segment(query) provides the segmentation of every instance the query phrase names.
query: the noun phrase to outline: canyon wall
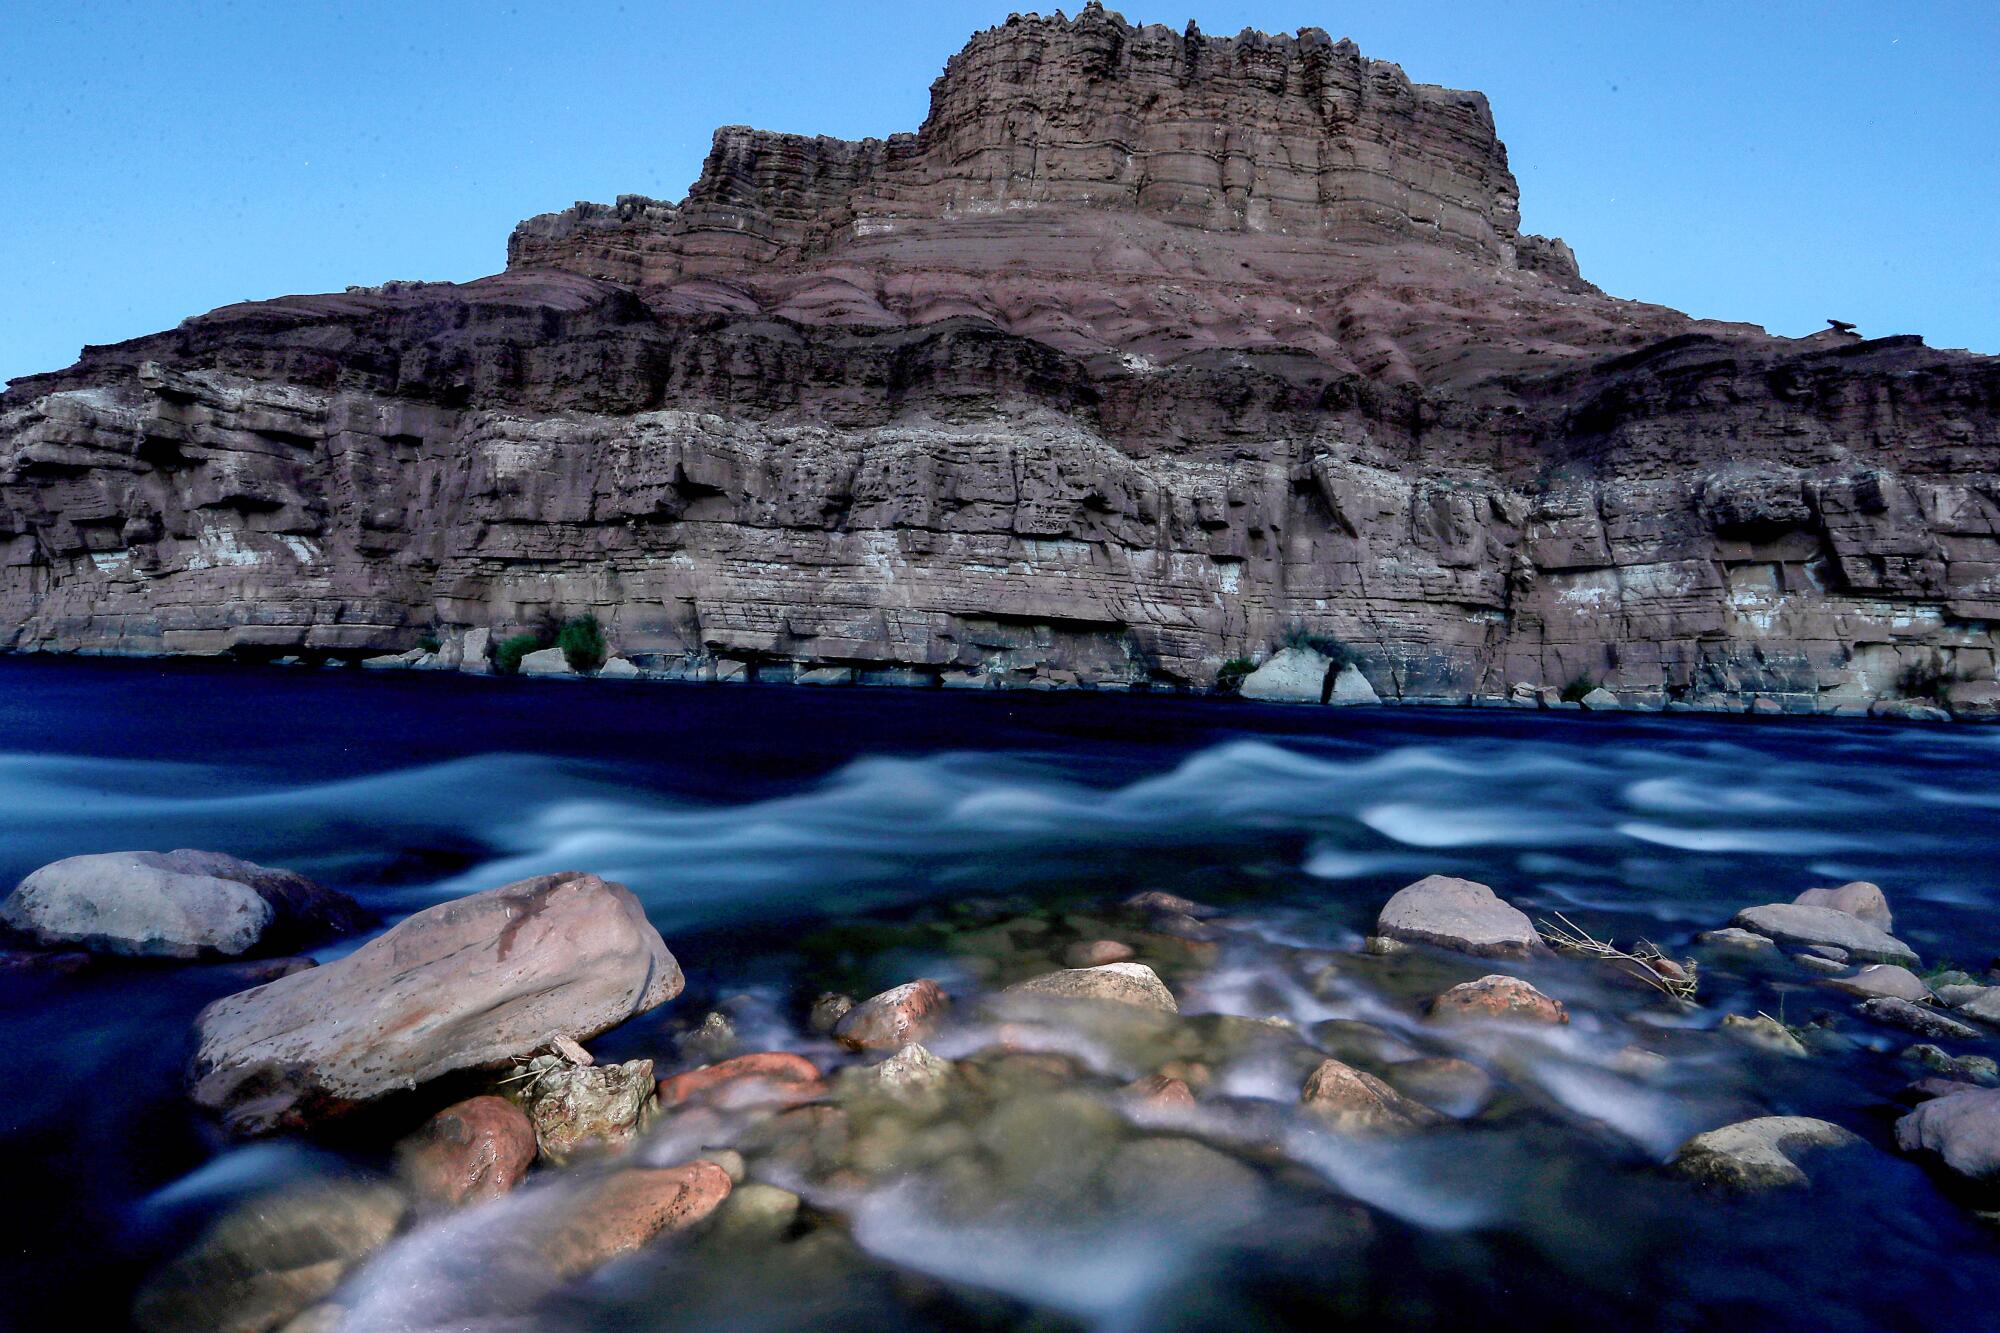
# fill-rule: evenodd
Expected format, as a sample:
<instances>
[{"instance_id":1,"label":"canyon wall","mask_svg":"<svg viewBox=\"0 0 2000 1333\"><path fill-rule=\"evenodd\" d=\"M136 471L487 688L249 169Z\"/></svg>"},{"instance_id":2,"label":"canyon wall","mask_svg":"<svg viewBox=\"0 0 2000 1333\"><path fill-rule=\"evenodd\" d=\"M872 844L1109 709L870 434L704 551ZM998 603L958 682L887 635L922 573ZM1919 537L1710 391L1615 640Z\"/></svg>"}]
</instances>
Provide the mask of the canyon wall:
<instances>
[{"instance_id":1,"label":"canyon wall","mask_svg":"<svg viewBox=\"0 0 2000 1333\"><path fill-rule=\"evenodd\" d=\"M1426 87L1318 32L1220 39L1127 23L1093 5L1075 19L1022 18L977 36L947 67L919 132L857 143L725 129L686 201L583 205L518 227L505 273L467 284L413 283L231 306L12 385L0 400L0 646L16 650L358 659L431 645L452 665L472 629L511 630L594 612L618 653L661 675L1205 689L1229 658L1261 658L1290 632L1339 637L1384 697L1466 699L1588 680L1639 702L1772 700L1802 712L1914 697L1990 712L2000 591L2000 360L1830 332L1797 341L1606 296L1582 280L1563 243L1519 233L1515 185L1483 97Z\"/></svg>"}]
</instances>

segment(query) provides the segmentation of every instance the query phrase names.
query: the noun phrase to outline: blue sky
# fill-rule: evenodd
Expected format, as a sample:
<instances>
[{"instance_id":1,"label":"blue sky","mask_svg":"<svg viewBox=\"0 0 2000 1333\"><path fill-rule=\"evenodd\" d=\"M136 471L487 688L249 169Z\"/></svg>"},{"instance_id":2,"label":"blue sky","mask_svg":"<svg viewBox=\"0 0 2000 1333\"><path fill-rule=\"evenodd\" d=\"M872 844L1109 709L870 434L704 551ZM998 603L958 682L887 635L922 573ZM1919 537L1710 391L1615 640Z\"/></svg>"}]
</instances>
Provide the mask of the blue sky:
<instances>
[{"instance_id":1,"label":"blue sky","mask_svg":"<svg viewBox=\"0 0 2000 1333\"><path fill-rule=\"evenodd\" d=\"M64 366L83 345L141 335L227 302L403 278L468 279L502 268L506 233L520 217L631 191L678 199L697 172L714 126L730 123L858 138L917 127L931 80L972 30L1005 20L1006 3L813 3L325 4L23 3L0 24L0 379ZM1567 0L1179 3L1175 9L1123 7L1133 21L1198 22L1210 33L1320 26L1404 67L1416 80L1487 91L1522 187L1524 227L1569 239L1589 277L1611 292L1800 335L1841 316L1871 335L1916 331L1934 344L2000 353L2000 11L1997 0L1571 2Z\"/></svg>"}]
</instances>

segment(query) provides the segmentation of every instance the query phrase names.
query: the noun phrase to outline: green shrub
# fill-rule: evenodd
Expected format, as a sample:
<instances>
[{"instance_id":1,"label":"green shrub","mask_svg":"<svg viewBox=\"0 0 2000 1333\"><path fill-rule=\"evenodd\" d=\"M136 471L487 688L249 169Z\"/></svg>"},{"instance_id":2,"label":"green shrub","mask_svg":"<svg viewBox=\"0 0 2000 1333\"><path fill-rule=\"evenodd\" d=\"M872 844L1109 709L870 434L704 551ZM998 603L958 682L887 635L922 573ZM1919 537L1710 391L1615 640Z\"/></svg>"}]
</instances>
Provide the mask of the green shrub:
<instances>
[{"instance_id":1,"label":"green shrub","mask_svg":"<svg viewBox=\"0 0 2000 1333\"><path fill-rule=\"evenodd\" d=\"M1580 703L1583 698L1598 687L1598 682L1586 674L1577 676L1564 686L1560 692L1560 699L1565 702Z\"/></svg>"},{"instance_id":2,"label":"green shrub","mask_svg":"<svg viewBox=\"0 0 2000 1333\"><path fill-rule=\"evenodd\" d=\"M1223 663L1217 672L1214 687L1217 694L1234 695L1240 692L1244 679L1256 669L1256 665L1251 659L1244 657L1235 657Z\"/></svg>"},{"instance_id":3,"label":"green shrub","mask_svg":"<svg viewBox=\"0 0 2000 1333\"><path fill-rule=\"evenodd\" d=\"M517 674L523 657L545 646L543 635L529 632L514 635L502 640L494 650L495 669L501 674Z\"/></svg>"},{"instance_id":4,"label":"green shrub","mask_svg":"<svg viewBox=\"0 0 2000 1333\"><path fill-rule=\"evenodd\" d=\"M608 655L608 645L595 615L588 614L568 620L558 632L556 642L571 670L580 673L594 672L602 667Z\"/></svg>"},{"instance_id":5,"label":"green shrub","mask_svg":"<svg viewBox=\"0 0 2000 1333\"><path fill-rule=\"evenodd\" d=\"M1327 659L1337 671L1358 663L1357 654L1343 639L1331 634L1320 634L1307 631L1302 623L1295 621L1286 627L1280 639L1280 646L1316 652Z\"/></svg>"},{"instance_id":6,"label":"green shrub","mask_svg":"<svg viewBox=\"0 0 2000 1333\"><path fill-rule=\"evenodd\" d=\"M439 652L442 646L442 639L438 633L433 631L420 635L417 641L417 645L423 652L433 654Z\"/></svg>"}]
</instances>

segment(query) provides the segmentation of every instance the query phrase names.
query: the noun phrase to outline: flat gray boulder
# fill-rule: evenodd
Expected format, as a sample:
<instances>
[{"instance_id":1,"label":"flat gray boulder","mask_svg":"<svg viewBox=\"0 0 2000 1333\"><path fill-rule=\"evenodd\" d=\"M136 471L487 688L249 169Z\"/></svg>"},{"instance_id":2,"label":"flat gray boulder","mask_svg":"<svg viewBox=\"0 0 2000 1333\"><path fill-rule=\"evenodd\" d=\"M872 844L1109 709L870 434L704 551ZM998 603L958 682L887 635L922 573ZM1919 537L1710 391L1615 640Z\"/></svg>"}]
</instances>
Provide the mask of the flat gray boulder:
<instances>
[{"instance_id":1,"label":"flat gray boulder","mask_svg":"<svg viewBox=\"0 0 2000 1333\"><path fill-rule=\"evenodd\" d=\"M1978 1181L2000 1180L2000 1088L1974 1088L1925 1102L1896 1124L1897 1145L1907 1152L1928 1151L1938 1154L1952 1171Z\"/></svg>"},{"instance_id":2,"label":"flat gray boulder","mask_svg":"<svg viewBox=\"0 0 2000 1333\"><path fill-rule=\"evenodd\" d=\"M1882 930L1845 911L1829 907L1795 904L1771 904L1745 909L1735 916L1730 924L1793 946L1830 945L1844 950L1857 961L1913 965L1919 961L1915 951Z\"/></svg>"},{"instance_id":3,"label":"flat gray boulder","mask_svg":"<svg viewBox=\"0 0 2000 1333\"><path fill-rule=\"evenodd\" d=\"M1799 905L1829 907L1852 915L1886 933L1893 932L1893 917L1885 896L1877 885L1863 881L1855 881L1833 888L1819 887L1806 889L1793 901Z\"/></svg>"},{"instance_id":4,"label":"flat gray boulder","mask_svg":"<svg viewBox=\"0 0 2000 1333\"><path fill-rule=\"evenodd\" d=\"M292 872L264 867L221 853L184 849L169 852L137 851L74 856L45 866L26 876L0 906L0 921L47 947L68 947L126 956L194 959L288 952L361 928L370 918L354 901Z\"/></svg>"},{"instance_id":5,"label":"flat gray boulder","mask_svg":"<svg viewBox=\"0 0 2000 1333\"><path fill-rule=\"evenodd\" d=\"M1820 983L1825 986L1868 998L1892 998L1913 1003L1929 1002L1932 996L1929 986L1906 968L1893 964L1873 964L1862 968L1851 976L1832 978Z\"/></svg>"},{"instance_id":6,"label":"flat gray boulder","mask_svg":"<svg viewBox=\"0 0 2000 1333\"><path fill-rule=\"evenodd\" d=\"M191 1094L200 1105L223 1113L240 1133L296 1127L460 1069L497 1066L562 1038L585 1040L680 994L682 971L629 889L587 874L566 872L531 879L439 905L413 915L346 957L214 1002L197 1017Z\"/></svg>"},{"instance_id":7,"label":"flat gray boulder","mask_svg":"<svg viewBox=\"0 0 2000 1333\"><path fill-rule=\"evenodd\" d=\"M1682 1145L1669 1161L1671 1170L1702 1183L1743 1190L1753 1190L1808 1184L1810 1179L1797 1160L1812 1150L1855 1146L1863 1142L1855 1134L1829 1122L1806 1117L1769 1116L1736 1123L1697 1135Z\"/></svg>"},{"instance_id":8,"label":"flat gray boulder","mask_svg":"<svg viewBox=\"0 0 2000 1333\"><path fill-rule=\"evenodd\" d=\"M1434 874L1401 889L1389 899L1378 916L1375 936L1405 943L1423 944L1486 957L1523 957L1547 951L1529 917L1501 899L1486 884Z\"/></svg>"}]
</instances>

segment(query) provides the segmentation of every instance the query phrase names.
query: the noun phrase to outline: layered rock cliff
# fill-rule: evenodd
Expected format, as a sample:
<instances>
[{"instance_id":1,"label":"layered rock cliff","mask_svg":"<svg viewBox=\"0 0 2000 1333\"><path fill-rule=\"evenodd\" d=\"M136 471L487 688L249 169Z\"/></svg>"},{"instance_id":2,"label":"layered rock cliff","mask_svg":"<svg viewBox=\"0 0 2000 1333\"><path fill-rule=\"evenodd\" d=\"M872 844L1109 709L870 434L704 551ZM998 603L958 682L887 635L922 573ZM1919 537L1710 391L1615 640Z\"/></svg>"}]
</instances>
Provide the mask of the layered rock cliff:
<instances>
[{"instance_id":1,"label":"layered rock cliff","mask_svg":"<svg viewBox=\"0 0 2000 1333\"><path fill-rule=\"evenodd\" d=\"M582 205L520 224L503 274L466 284L408 284L227 307L11 386L0 402L0 643L18 650L360 658L438 640L449 663L466 633L595 612L617 651L664 674L850 672L873 681L1205 686L1228 658L1261 656L1290 631L1339 637L1383 696L1463 698L1589 680L1639 700L1776 697L1792 708L1847 707L1901 694L1991 698L2000 589L2000 359L1831 333L1793 341L1606 296L1582 280L1566 245L1519 233L1516 188L1484 97L1423 86L1319 32L1220 39L1129 23L1092 5L1075 19L1023 17L979 35L945 69L919 132L856 143L724 128L686 201Z\"/></svg>"}]
</instances>

